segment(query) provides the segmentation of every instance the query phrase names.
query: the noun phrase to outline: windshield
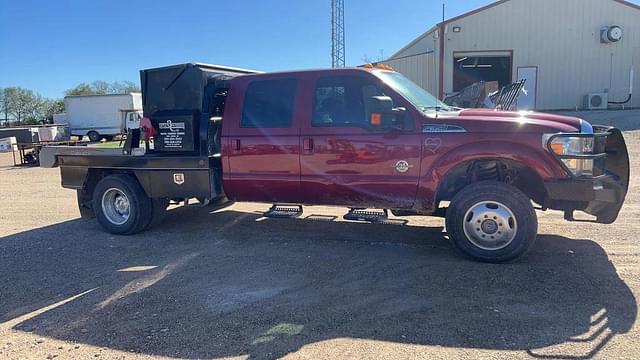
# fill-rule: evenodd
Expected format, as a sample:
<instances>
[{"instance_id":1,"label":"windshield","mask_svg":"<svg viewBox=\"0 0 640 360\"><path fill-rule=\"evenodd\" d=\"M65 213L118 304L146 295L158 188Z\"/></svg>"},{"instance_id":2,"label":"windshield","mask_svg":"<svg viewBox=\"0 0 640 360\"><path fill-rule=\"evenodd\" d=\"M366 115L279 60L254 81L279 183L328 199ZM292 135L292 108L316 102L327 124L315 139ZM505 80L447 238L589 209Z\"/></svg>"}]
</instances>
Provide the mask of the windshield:
<instances>
[{"instance_id":1,"label":"windshield","mask_svg":"<svg viewBox=\"0 0 640 360\"><path fill-rule=\"evenodd\" d=\"M394 90L401 94L405 98L413 105L417 108L423 111L451 111L452 108L440 101L438 99L422 88L399 73L386 71L375 71L373 73Z\"/></svg>"}]
</instances>

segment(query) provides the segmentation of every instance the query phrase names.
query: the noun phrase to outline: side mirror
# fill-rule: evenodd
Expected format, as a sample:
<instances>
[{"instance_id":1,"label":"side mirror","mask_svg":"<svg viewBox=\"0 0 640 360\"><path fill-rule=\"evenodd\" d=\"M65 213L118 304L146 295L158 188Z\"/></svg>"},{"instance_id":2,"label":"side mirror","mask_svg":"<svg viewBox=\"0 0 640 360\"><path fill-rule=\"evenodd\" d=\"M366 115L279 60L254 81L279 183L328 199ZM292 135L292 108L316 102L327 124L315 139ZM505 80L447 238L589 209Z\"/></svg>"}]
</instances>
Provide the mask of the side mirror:
<instances>
[{"instance_id":1,"label":"side mirror","mask_svg":"<svg viewBox=\"0 0 640 360\"><path fill-rule=\"evenodd\" d=\"M388 96L374 96L368 99L367 106L366 106L369 123L372 127L378 127L391 129L404 130L404 120L406 113L406 109L402 107L395 107L392 99Z\"/></svg>"}]
</instances>

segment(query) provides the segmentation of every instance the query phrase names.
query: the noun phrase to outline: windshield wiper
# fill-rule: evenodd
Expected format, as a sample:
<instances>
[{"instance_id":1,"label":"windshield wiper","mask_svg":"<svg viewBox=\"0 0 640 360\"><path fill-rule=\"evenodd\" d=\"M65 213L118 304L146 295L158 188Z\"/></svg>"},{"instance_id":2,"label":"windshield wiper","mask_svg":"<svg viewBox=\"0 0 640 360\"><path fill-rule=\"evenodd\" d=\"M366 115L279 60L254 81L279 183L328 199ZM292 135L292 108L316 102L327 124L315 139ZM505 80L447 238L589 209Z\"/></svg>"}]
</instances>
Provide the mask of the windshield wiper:
<instances>
[{"instance_id":1,"label":"windshield wiper","mask_svg":"<svg viewBox=\"0 0 640 360\"><path fill-rule=\"evenodd\" d=\"M421 109L423 111L430 111L434 110L437 111L451 111L451 109L450 107L438 106L422 106Z\"/></svg>"}]
</instances>

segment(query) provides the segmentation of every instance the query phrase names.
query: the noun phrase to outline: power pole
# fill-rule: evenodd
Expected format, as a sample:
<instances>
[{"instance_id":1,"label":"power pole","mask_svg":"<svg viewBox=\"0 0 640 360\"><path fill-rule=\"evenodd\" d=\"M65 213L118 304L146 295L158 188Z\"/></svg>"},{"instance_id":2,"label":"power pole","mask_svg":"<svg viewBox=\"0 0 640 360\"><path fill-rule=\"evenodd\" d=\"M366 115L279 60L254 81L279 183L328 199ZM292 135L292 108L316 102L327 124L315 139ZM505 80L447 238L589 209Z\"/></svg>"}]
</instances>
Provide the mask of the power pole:
<instances>
[{"instance_id":1,"label":"power pole","mask_svg":"<svg viewBox=\"0 0 640 360\"><path fill-rule=\"evenodd\" d=\"M332 68L336 68L345 67L345 43L344 20L344 0L331 0L331 11L332 17L331 21L332 29Z\"/></svg>"}]
</instances>

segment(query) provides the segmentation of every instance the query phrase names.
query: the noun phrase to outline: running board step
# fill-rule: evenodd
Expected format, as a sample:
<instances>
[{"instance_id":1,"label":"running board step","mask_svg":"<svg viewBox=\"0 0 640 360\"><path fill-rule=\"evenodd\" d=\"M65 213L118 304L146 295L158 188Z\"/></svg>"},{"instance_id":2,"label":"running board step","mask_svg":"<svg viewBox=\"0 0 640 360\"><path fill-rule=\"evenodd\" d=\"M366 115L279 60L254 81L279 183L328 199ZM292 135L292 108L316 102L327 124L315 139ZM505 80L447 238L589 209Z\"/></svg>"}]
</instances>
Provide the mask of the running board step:
<instances>
[{"instance_id":1,"label":"running board step","mask_svg":"<svg viewBox=\"0 0 640 360\"><path fill-rule=\"evenodd\" d=\"M273 218L296 218L303 214L303 209L302 205L284 205L274 204L268 211L263 214L264 217Z\"/></svg>"},{"instance_id":2,"label":"running board step","mask_svg":"<svg viewBox=\"0 0 640 360\"><path fill-rule=\"evenodd\" d=\"M382 223L388 221L388 210L384 209L380 211L373 210L359 209L350 209L348 213L343 216L344 220L359 221L363 221L375 223Z\"/></svg>"}]
</instances>

